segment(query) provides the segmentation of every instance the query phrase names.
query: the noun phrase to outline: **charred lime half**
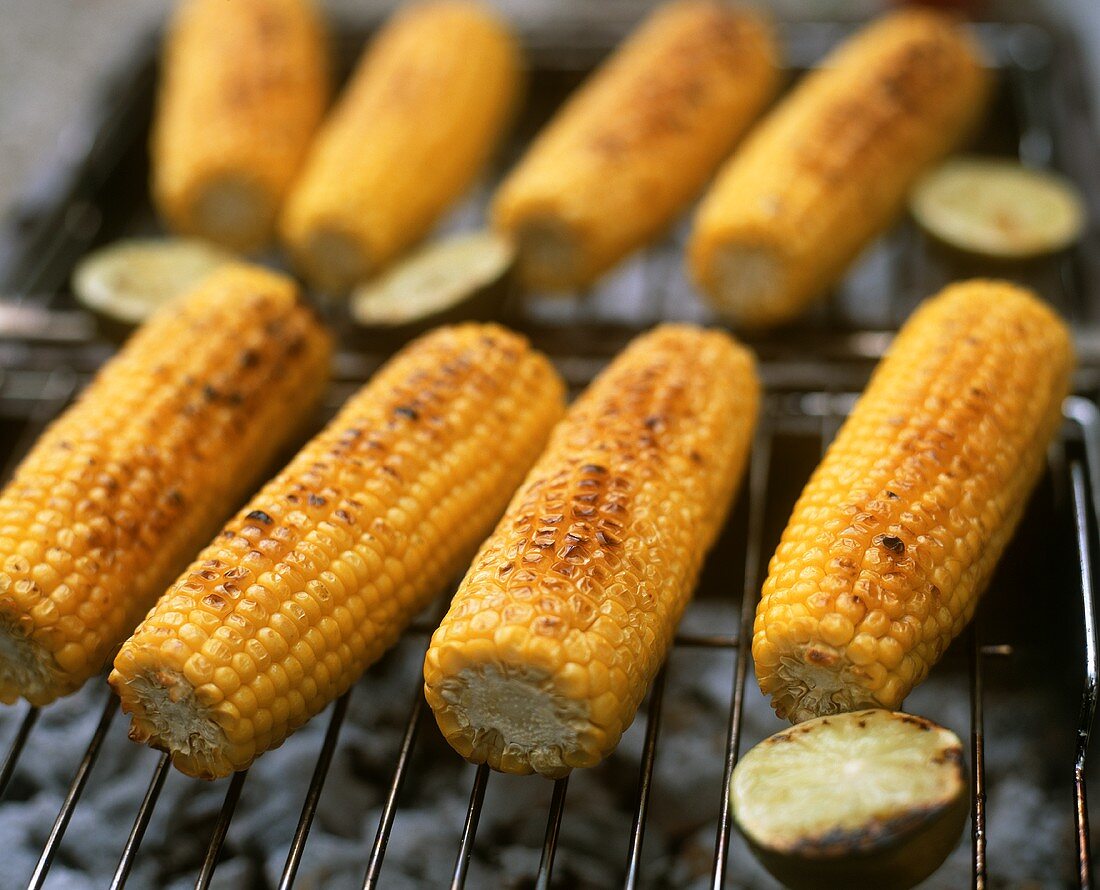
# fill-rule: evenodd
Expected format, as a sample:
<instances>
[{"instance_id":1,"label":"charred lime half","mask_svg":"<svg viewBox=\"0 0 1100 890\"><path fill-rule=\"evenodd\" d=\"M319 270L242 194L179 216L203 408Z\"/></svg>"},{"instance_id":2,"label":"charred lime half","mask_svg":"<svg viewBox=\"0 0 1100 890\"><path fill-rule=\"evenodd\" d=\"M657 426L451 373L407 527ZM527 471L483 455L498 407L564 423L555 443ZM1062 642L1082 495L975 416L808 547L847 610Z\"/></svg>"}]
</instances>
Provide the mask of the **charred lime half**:
<instances>
[{"instance_id":1,"label":"charred lime half","mask_svg":"<svg viewBox=\"0 0 1100 890\"><path fill-rule=\"evenodd\" d=\"M903 890L914 886L934 872L956 845L969 810L968 783L960 740L952 732L923 718L882 710L870 710L812 719L775 734L749 751L735 769L731 783L731 803L734 819L763 866L792 890L842 888Z\"/></svg>"}]
</instances>

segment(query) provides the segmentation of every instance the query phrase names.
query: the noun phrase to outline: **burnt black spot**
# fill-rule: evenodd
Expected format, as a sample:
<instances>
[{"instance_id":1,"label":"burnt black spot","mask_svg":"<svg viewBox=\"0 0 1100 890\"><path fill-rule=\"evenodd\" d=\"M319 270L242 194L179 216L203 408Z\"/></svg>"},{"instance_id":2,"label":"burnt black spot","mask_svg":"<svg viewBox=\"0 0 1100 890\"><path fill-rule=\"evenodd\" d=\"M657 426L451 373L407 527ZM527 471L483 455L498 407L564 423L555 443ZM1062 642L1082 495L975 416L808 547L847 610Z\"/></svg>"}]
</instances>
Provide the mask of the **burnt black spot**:
<instances>
[{"instance_id":1,"label":"burnt black spot","mask_svg":"<svg viewBox=\"0 0 1100 890\"><path fill-rule=\"evenodd\" d=\"M247 514L245 518L252 521L257 521L267 525L273 524L273 519L263 511L259 510L253 510Z\"/></svg>"},{"instance_id":2,"label":"burnt black spot","mask_svg":"<svg viewBox=\"0 0 1100 890\"><path fill-rule=\"evenodd\" d=\"M353 519L346 511L339 509L334 512L334 516L338 519L348 524L355 524Z\"/></svg>"},{"instance_id":3,"label":"burnt black spot","mask_svg":"<svg viewBox=\"0 0 1100 890\"><path fill-rule=\"evenodd\" d=\"M309 506L316 507L324 506L327 503L325 498L311 493L308 498L308 502Z\"/></svg>"},{"instance_id":4,"label":"burnt black spot","mask_svg":"<svg viewBox=\"0 0 1100 890\"><path fill-rule=\"evenodd\" d=\"M887 535L883 535L876 538L876 542L894 554L899 556L905 554L905 544L901 539L895 536Z\"/></svg>"},{"instance_id":5,"label":"burnt black spot","mask_svg":"<svg viewBox=\"0 0 1100 890\"><path fill-rule=\"evenodd\" d=\"M219 398L219 392L212 386L208 384L203 386L202 392L203 398L209 401L214 401Z\"/></svg>"},{"instance_id":6,"label":"burnt black spot","mask_svg":"<svg viewBox=\"0 0 1100 890\"><path fill-rule=\"evenodd\" d=\"M257 351L253 349L244 349L240 355L240 364L242 368L250 368L256 366L259 362L259 355Z\"/></svg>"},{"instance_id":7,"label":"burnt black spot","mask_svg":"<svg viewBox=\"0 0 1100 890\"><path fill-rule=\"evenodd\" d=\"M602 474L607 472L606 468L602 466L594 464L586 464L581 467L582 472L594 474Z\"/></svg>"},{"instance_id":8,"label":"burnt black spot","mask_svg":"<svg viewBox=\"0 0 1100 890\"><path fill-rule=\"evenodd\" d=\"M892 491L888 490L886 492L886 496L888 499L895 500L900 497Z\"/></svg>"},{"instance_id":9,"label":"burnt black spot","mask_svg":"<svg viewBox=\"0 0 1100 890\"><path fill-rule=\"evenodd\" d=\"M645 419L644 424L646 428L652 430L657 429L663 426L665 422L664 418L659 415L651 415Z\"/></svg>"},{"instance_id":10,"label":"burnt black spot","mask_svg":"<svg viewBox=\"0 0 1100 890\"><path fill-rule=\"evenodd\" d=\"M397 415L402 416L414 421L419 420L419 413L413 408L406 406L399 406L394 409L394 413Z\"/></svg>"}]
</instances>

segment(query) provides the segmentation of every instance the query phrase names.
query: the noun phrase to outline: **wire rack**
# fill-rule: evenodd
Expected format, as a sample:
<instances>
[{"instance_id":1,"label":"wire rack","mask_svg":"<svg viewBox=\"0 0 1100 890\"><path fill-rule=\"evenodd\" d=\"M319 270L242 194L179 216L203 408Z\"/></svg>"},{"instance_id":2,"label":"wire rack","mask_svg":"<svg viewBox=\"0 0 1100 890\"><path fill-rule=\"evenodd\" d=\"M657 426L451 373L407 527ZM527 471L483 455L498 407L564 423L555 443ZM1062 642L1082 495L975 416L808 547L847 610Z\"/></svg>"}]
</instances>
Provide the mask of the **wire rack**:
<instances>
[{"instance_id":1,"label":"wire rack","mask_svg":"<svg viewBox=\"0 0 1100 890\"><path fill-rule=\"evenodd\" d=\"M709 805L718 815L711 878L713 888L724 888L732 827L729 811L729 780L741 750L744 701L749 674L750 635L762 568L767 555L763 520L775 437L779 432L817 435L823 452L854 402L854 393L802 392L776 388L770 392L755 440L743 495L748 520L737 545L743 548L744 577L724 579L741 592L739 631L735 634L679 634L674 645L719 650L729 659L730 686L723 778ZM1094 470L1100 463L1100 413L1092 401L1073 396L1065 402L1066 435L1050 457L1051 473L1068 481L1077 567L1077 597L1085 631L1085 672L1072 775L1066 769L1065 782L1072 785L1075 817L1076 869L1082 887L1092 886L1085 765L1100 676L1094 615L1092 558L1096 547L1096 519L1100 496ZM985 789L983 666L987 660L1012 656L1012 647L983 641L981 613L965 637L969 678L971 773L971 857L974 888L987 885ZM374 839L364 866L363 888L382 888L385 855L417 744L428 716L418 675L409 679L410 706ZM669 667L663 667L650 689L623 883L626 889L642 885L642 851L662 721L664 694ZM41 888L65 838L68 826L119 710L115 695L107 695L97 726L85 748L28 887ZM278 887L282 890L293 887L354 689L334 703ZM40 386L20 444L27 446L79 388L79 376L61 372L21 381L21 374L10 372L0 383L0 416ZM169 757L162 753L150 775L147 791L138 805L110 887L123 888L134 867L144 835L170 769ZM483 764L474 774L464 826L455 844L451 888L464 888L491 773ZM196 879L196 889L209 887L248 774L246 770L231 776ZM567 811L569 778L556 780L545 819L545 836L534 887L550 888L562 821ZM5 793L38 719L40 709L28 707L0 768L0 797ZM427 635L433 622L420 622L410 632Z\"/></svg>"},{"instance_id":2,"label":"wire rack","mask_svg":"<svg viewBox=\"0 0 1100 890\"><path fill-rule=\"evenodd\" d=\"M128 67L54 187L27 208L16 232L0 243L0 277L16 300L0 307L0 441L7 443L5 474L111 350L65 290L72 265L89 247L122 235L149 231L152 223L144 192L144 146L154 79L152 41ZM733 634L679 634L676 647L709 649L728 661L729 691L722 781L707 804L717 816L710 881L715 889L726 885L731 839L728 781L741 751L753 613L769 542L764 521L777 436L813 435L823 450L837 430L867 374L868 361L881 356L894 330L919 299L964 272L933 250L909 224L902 224L873 247L828 301L783 335L755 340L768 392L739 509L747 517L736 537L738 575L721 578L727 593L740 597L739 629ZM510 307L508 319L548 352L574 388L583 386L631 335L661 319L712 320L682 277L682 227L592 292L550 299L535 296ZM1092 201L1099 195L1089 142L1075 128L1084 106L1072 45L1030 24L986 24L978 29L1001 74L1001 95L981 146L1037 166L1054 166L1073 174ZM1073 791L1076 856L1074 868L1082 887L1092 886L1084 769L1098 691L1097 646L1092 582L1100 472L1100 416L1092 401L1077 395L1066 402L1064 436L1051 455L1051 478L1064 488L1074 535L1074 599L1085 627L1083 687L1072 773L1066 768L1063 782ZM1096 388L1100 349L1096 246L1092 241L1045 264L1013 272L1044 294L1074 323L1084 370L1076 380L1079 393ZM622 28L528 36L533 66L531 102L504 166L557 102L608 48ZM965 637L971 744L971 862L974 888L984 888L988 880L983 672L987 661L1012 657L1012 647L984 641L982 611ZM384 887L385 854L424 732L431 732L418 676L409 678L407 716L371 850L364 852L363 887ZM652 793L669 665L664 666L650 690L622 882L629 889L642 884L645 828L656 804ZM28 886L41 888L66 839L66 831L118 714L117 699L108 695ZM293 886L355 689L334 703L279 883L280 890ZM111 887L126 885L171 767L165 755L154 766L119 859ZM451 887L466 885L491 775L484 765L474 772L464 826L454 842ZM793 69L809 67L851 27L835 23L805 23L784 29ZM230 778L196 878L196 888L209 887L247 778L244 771ZM534 887L549 889L569 801L568 778L554 782ZM385 352L341 351L329 402L336 405L375 368ZM7 791L32 738L40 711L28 707L0 768L0 797ZM485 188L448 223L465 228L483 218ZM345 60L361 44L360 33L342 28ZM1059 559L1051 541L1041 541L1033 559ZM346 333L346 321L330 309L330 321ZM409 633L427 635L432 622L416 624Z\"/></svg>"}]
</instances>

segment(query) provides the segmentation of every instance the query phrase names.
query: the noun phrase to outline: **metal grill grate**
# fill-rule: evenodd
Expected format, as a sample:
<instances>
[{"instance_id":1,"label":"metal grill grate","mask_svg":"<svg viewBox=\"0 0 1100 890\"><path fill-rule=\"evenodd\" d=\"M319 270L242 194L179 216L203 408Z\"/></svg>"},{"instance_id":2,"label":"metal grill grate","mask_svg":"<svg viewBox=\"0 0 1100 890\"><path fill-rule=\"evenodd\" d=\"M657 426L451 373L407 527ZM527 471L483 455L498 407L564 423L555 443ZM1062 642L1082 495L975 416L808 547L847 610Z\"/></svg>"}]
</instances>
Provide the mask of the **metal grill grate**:
<instances>
[{"instance_id":1,"label":"metal grill grate","mask_svg":"<svg viewBox=\"0 0 1100 890\"><path fill-rule=\"evenodd\" d=\"M740 543L744 550L744 575L738 635L679 634L675 642L678 647L704 647L730 654L731 682L725 765L722 781L709 805L719 814L710 885L724 888L732 826L729 814L729 779L740 752L752 620L765 552L763 516L776 431L817 427L823 451L855 399L850 393L771 393L756 438L744 494L749 522ZM1096 545L1096 508L1100 501L1094 469L1100 454L1100 413L1091 401L1073 396L1065 405L1067 435L1051 461L1051 472L1064 474L1068 481L1079 571L1079 595L1086 633L1086 672L1072 781L1075 801L1077 866L1082 888L1092 886L1084 766L1097 697L1097 641L1093 616L1092 553ZM1011 647L983 643L981 612L964 639L968 651L970 708L972 855L973 887L987 886L983 709L983 662L1011 655ZM409 679L412 702L372 848L366 860L364 888L383 887L384 858L427 709L418 675ZM650 690L623 887L638 888L643 878L642 850L662 720L664 693L669 667L665 665ZM88 742L28 887L42 888L118 710L117 698L107 695L97 727ZM335 702L298 821L278 887L292 888L354 689ZM170 767L168 755L158 757L126 841L111 886L125 886ZM452 889L465 886L491 772L483 765L474 774L464 827L456 842ZM224 801L213 828L195 887L209 888L232 819L247 778L247 771L236 774L227 782ZM568 778L556 781L546 816L546 832L534 886L549 889L563 819L566 815ZM5 792L34 727L40 710L29 707L0 769L0 795ZM72 382L37 404L59 409L72 388ZM416 623L410 632L427 636L435 622ZM49 409L40 408L40 421L44 423Z\"/></svg>"},{"instance_id":2,"label":"metal grill grate","mask_svg":"<svg viewBox=\"0 0 1100 890\"><path fill-rule=\"evenodd\" d=\"M920 299L959 273L904 223L872 249L827 303L795 328L752 342L762 356L768 394L739 508L745 528L736 532L737 571L720 580L727 598L742 596L737 634L680 633L676 647L709 650L728 660L729 683L722 780L704 806L717 816L710 884L725 887L732 841L727 786L743 744L751 623L769 544L766 515L773 493L775 448L782 436L812 436L822 450L838 429L867 373L867 360L881 356L893 330ZM11 445L4 475L109 352L64 289L73 262L94 243L150 230L151 218L143 196L129 203L117 196L144 174L142 154L153 85L152 43L111 99L77 165L33 217L25 234L0 249L0 277L22 300L14 317L1 318L0 436ZM679 271L683 228L592 292L554 301L537 297L513 308L511 322L530 334L575 388L585 384L630 335L660 319L710 320ZM1085 114L1071 46L1030 25L991 25L978 28L1002 75L1002 96L982 146L1039 165L1066 168L1094 198L1099 194L1089 142L1074 137L1075 116ZM1100 415L1092 402L1076 396L1066 402L1066 433L1050 459L1055 492L1064 488L1079 570L1074 576L1084 616L1086 669L1071 780L1075 805L1076 872L1083 888L1092 882L1084 769L1100 678L1090 562L1097 544L1096 509L1100 501ZM1026 272L1032 283L1075 323L1084 370L1078 380L1079 391L1093 390L1100 358L1100 307L1088 295L1098 292L1097 253L1086 246ZM988 661L1012 656L1011 647L984 643L982 611L964 638L969 686L972 798L971 862L974 887L984 888L988 881L983 670ZM532 112L521 126L521 141L614 40L615 28L608 33L532 35ZM643 844L648 820L660 803L652 794L670 667L666 664L650 689L633 799L634 813L621 872L625 888L639 887L645 878ZM372 846L364 855L364 888L385 887L385 856L410 778L427 711L418 677L409 677L409 707ZM355 690L333 705L279 883L280 890L294 884ZM119 708L113 696L108 696L29 884L41 888L66 839L66 831ZM165 755L152 768L145 796L138 803L111 886L121 889L132 873L171 767ZM474 772L464 824L455 839L454 858L451 887L464 887L478 843L477 830L493 775L483 766ZM534 887L549 888L569 808L569 779L554 782ZM197 888L209 887L247 778L242 772L229 779L196 879ZM849 29L844 24L790 25L785 33L793 68L809 67ZM335 406L375 368L381 353L341 352L330 400ZM0 796L8 790L40 715L28 707L0 770ZM485 189L449 222L465 228L483 218ZM1065 555L1049 536L1029 558L1064 561ZM349 60L361 37L345 30L344 54ZM409 631L426 636L434 624L427 620Z\"/></svg>"}]
</instances>

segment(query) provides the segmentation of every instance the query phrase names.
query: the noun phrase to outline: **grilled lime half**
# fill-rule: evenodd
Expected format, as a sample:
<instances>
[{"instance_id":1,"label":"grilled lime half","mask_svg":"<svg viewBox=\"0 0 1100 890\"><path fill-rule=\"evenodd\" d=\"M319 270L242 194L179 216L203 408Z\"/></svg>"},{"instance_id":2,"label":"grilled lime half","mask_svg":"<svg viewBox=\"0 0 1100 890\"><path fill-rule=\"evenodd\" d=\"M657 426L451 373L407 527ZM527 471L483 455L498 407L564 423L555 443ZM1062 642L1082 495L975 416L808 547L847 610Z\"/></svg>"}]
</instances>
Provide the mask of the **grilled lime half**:
<instances>
[{"instance_id":1,"label":"grilled lime half","mask_svg":"<svg viewBox=\"0 0 1100 890\"><path fill-rule=\"evenodd\" d=\"M515 251L510 241L494 232L480 231L452 236L432 243L415 252L388 272L356 289L351 296L350 312L354 320L364 327L378 330L409 331L437 324L491 316L506 296L515 260Z\"/></svg>"},{"instance_id":2,"label":"grilled lime half","mask_svg":"<svg viewBox=\"0 0 1100 890\"><path fill-rule=\"evenodd\" d=\"M793 890L843 888L902 890L913 887L935 871L956 845L969 810L968 783L961 742L952 732L923 718L884 710L870 710L812 719L775 734L749 751L736 767L731 782L731 803L734 819L761 863L778 879Z\"/></svg>"},{"instance_id":3,"label":"grilled lime half","mask_svg":"<svg viewBox=\"0 0 1100 890\"><path fill-rule=\"evenodd\" d=\"M1081 236L1086 224L1086 211L1079 193L1069 181L1057 174L1024 167L1016 162L976 157L961 157L949 161L925 176L912 192L910 204L914 217L927 232L952 247L972 254L1008 260L1021 260L1057 252L1072 244Z\"/></svg>"},{"instance_id":4,"label":"grilled lime half","mask_svg":"<svg viewBox=\"0 0 1100 890\"><path fill-rule=\"evenodd\" d=\"M95 251L82 259L75 269L72 282L74 294L81 303L114 322L130 326L140 324L162 305L191 287L219 266L234 259L231 254L199 240L176 238L121 240Z\"/></svg>"}]
</instances>

